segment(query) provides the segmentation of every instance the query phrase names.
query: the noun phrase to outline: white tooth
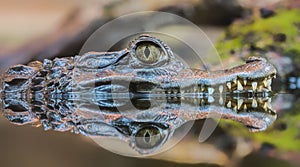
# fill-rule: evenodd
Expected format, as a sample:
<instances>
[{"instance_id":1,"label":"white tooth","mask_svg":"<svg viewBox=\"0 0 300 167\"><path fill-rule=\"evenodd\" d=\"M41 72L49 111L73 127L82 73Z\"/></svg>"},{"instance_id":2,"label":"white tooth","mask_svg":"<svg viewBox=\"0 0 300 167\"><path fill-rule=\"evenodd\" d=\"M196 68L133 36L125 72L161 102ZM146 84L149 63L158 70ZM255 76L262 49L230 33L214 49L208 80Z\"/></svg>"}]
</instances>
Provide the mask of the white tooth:
<instances>
[{"instance_id":1,"label":"white tooth","mask_svg":"<svg viewBox=\"0 0 300 167\"><path fill-rule=\"evenodd\" d=\"M213 94L214 90L214 88L208 88L208 93L209 95Z\"/></svg>"},{"instance_id":2,"label":"white tooth","mask_svg":"<svg viewBox=\"0 0 300 167\"><path fill-rule=\"evenodd\" d=\"M227 82L227 84L226 84L229 90L231 90L231 82Z\"/></svg>"},{"instance_id":3,"label":"white tooth","mask_svg":"<svg viewBox=\"0 0 300 167\"><path fill-rule=\"evenodd\" d=\"M233 110L236 111L237 111L237 106L234 106Z\"/></svg>"},{"instance_id":4,"label":"white tooth","mask_svg":"<svg viewBox=\"0 0 300 167\"><path fill-rule=\"evenodd\" d=\"M230 100L227 104L227 108L231 108L231 102Z\"/></svg>"},{"instance_id":5,"label":"white tooth","mask_svg":"<svg viewBox=\"0 0 300 167\"><path fill-rule=\"evenodd\" d=\"M241 83L239 82L241 81L237 81L237 89L239 90L243 90L243 87Z\"/></svg>"},{"instance_id":6,"label":"white tooth","mask_svg":"<svg viewBox=\"0 0 300 167\"><path fill-rule=\"evenodd\" d=\"M204 99L201 99L201 104L204 104Z\"/></svg>"},{"instance_id":7,"label":"white tooth","mask_svg":"<svg viewBox=\"0 0 300 167\"><path fill-rule=\"evenodd\" d=\"M265 102L263 107L266 111L267 109L267 103Z\"/></svg>"},{"instance_id":8,"label":"white tooth","mask_svg":"<svg viewBox=\"0 0 300 167\"><path fill-rule=\"evenodd\" d=\"M260 85L257 90L259 92L261 92L263 90L263 86L261 85Z\"/></svg>"},{"instance_id":9,"label":"white tooth","mask_svg":"<svg viewBox=\"0 0 300 167\"><path fill-rule=\"evenodd\" d=\"M248 105L244 104L244 110L247 110L247 106Z\"/></svg>"},{"instance_id":10,"label":"white tooth","mask_svg":"<svg viewBox=\"0 0 300 167\"><path fill-rule=\"evenodd\" d=\"M264 86L267 87L267 79L264 79L263 82Z\"/></svg>"},{"instance_id":11,"label":"white tooth","mask_svg":"<svg viewBox=\"0 0 300 167\"><path fill-rule=\"evenodd\" d=\"M271 92L271 89L272 79L268 79L267 82L267 87Z\"/></svg>"},{"instance_id":12,"label":"white tooth","mask_svg":"<svg viewBox=\"0 0 300 167\"><path fill-rule=\"evenodd\" d=\"M202 83L201 86L201 92L204 92L205 87Z\"/></svg>"},{"instance_id":13,"label":"white tooth","mask_svg":"<svg viewBox=\"0 0 300 167\"><path fill-rule=\"evenodd\" d=\"M252 82L252 88L254 92L257 88L257 82Z\"/></svg>"},{"instance_id":14,"label":"white tooth","mask_svg":"<svg viewBox=\"0 0 300 167\"><path fill-rule=\"evenodd\" d=\"M219 88L220 95L221 94L223 93L223 85L220 85Z\"/></svg>"},{"instance_id":15,"label":"white tooth","mask_svg":"<svg viewBox=\"0 0 300 167\"><path fill-rule=\"evenodd\" d=\"M254 98L252 101L252 106L253 108L257 108L257 102Z\"/></svg>"},{"instance_id":16,"label":"white tooth","mask_svg":"<svg viewBox=\"0 0 300 167\"><path fill-rule=\"evenodd\" d=\"M209 103L213 103L214 102L214 98L212 96L208 96L208 101Z\"/></svg>"},{"instance_id":17,"label":"white tooth","mask_svg":"<svg viewBox=\"0 0 300 167\"><path fill-rule=\"evenodd\" d=\"M223 105L223 99L224 98L220 97L219 102L220 105Z\"/></svg>"},{"instance_id":18,"label":"white tooth","mask_svg":"<svg viewBox=\"0 0 300 167\"><path fill-rule=\"evenodd\" d=\"M245 87L247 84L247 80L245 79L243 81Z\"/></svg>"},{"instance_id":19,"label":"white tooth","mask_svg":"<svg viewBox=\"0 0 300 167\"><path fill-rule=\"evenodd\" d=\"M237 80L235 77L233 80L233 81L236 85Z\"/></svg>"},{"instance_id":20,"label":"white tooth","mask_svg":"<svg viewBox=\"0 0 300 167\"><path fill-rule=\"evenodd\" d=\"M240 109L241 105L243 104L243 100L241 99L239 99L238 102L238 107L236 108Z\"/></svg>"}]
</instances>

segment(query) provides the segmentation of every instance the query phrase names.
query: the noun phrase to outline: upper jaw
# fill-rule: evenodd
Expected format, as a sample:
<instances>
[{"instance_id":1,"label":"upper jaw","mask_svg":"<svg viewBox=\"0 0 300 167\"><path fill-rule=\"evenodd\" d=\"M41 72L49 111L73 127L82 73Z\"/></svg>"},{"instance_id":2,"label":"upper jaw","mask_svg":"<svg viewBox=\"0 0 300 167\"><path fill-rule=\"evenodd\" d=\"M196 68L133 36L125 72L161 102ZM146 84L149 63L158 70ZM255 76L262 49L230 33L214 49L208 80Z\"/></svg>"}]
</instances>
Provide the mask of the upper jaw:
<instances>
[{"instance_id":1,"label":"upper jaw","mask_svg":"<svg viewBox=\"0 0 300 167\"><path fill-rule=\"evenodd\" d=\"M276 75L276 69L263 58L252 57L247 60L245 64L228 69L217 71L206 71L184 68L177 71L171 70L162 67L158 68L144 69L140 69L136 70L132 69L126 72L115 71L110 69L104 71L100 71L95 74L97 78L89 80L84 77L82 81L83 85L111 85L111 86L115 85L119 87L127 88L135 92L157 93L164 92L171 92L176 89L177 94L186 92L195 93L221 94L224 93L230 94L235 93L249 93L271 92L271 86L272 80ZM132 85L134 89L130 89Z\"/></svg>"},{"instance_id":2,"label":"upper jaw","mask_svg":"<svg viewBox=\"0 0 300 167\"><path fill-rule=\"evenodd\" d=\"M276 70L274 66L266 61L266 59L256 57L252 57L247 60L245 64L228 69L217 71L210 71L194 70L186 69L182 70L176 75L175 75L166 82L163 81L157 84L164 90L177 89L181 89L176 91L181 91L181 92L185 91L197 93L220 94L224 93L228 94L235 93L259 93L264 92L268 93L272 92L271 87L272 79L276 77Z\"/></svg>"}]
</instances>

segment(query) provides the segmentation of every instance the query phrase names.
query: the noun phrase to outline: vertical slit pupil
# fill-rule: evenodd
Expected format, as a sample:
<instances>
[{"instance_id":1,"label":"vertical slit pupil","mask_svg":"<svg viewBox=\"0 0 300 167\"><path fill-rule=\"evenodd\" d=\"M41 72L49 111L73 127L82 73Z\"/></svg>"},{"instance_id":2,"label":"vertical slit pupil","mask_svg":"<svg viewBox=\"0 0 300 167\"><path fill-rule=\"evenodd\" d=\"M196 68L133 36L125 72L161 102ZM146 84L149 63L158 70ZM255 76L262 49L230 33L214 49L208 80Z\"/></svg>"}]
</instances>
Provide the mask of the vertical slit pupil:
<instances>
[{"instance_id":1,"label":"vertical slit pupil","mask_svg":"<svg viewBox=\"0 0 300 167\"><path fill-rule=\"evenodd\" d=\"M145 140L148 144L150 141L150 135L148 131L147 130L145 136Z\"/></svg>"},{"instance_id":2,"label":"vertical slit pupil","mask_svg":"<svg viewBox=\"0 0 300 167\"><path fill-rule=\"evenodd\" d=\"M147 45L144 51L145 57L148 58L150 54L150 50L149 49Z\"/></svg>"}]
</instances>

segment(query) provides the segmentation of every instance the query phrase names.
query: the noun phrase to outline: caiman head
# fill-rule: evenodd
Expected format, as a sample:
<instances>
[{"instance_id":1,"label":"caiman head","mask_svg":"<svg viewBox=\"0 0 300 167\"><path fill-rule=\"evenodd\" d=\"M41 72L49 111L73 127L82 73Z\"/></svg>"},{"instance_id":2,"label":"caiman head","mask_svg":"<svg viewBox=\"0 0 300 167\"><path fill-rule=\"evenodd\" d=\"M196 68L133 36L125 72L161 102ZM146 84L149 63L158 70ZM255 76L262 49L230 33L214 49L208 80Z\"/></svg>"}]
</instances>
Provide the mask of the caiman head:
<instances>
[{"instance_id":1,"label":"caiman head","mask_svg":"<svg viewBox=\"0 0 300 167\"><path fill-rule=\"evenodd\" d=\"M264 59L256 57L249 58L245 64L229 69L218 71L206 71L190 68L174 55L169 46L158 39L149 35L142 35L130 43L128 48L117 52L91 52L77 58L74 71L73 92L81 94L81 99L72 99L78 104L76 107L78 115L85 117L78 126L79 131L83 134L91 136L102 136L104 132L106 136L116 135L130 143L133 148L142 154L149 154L158 149L170 138L176 129L188 121L206 118L210 117L209 113L214 112L224 118L240 122L248 127L250 131L258 131L265 130L276 118L276 113L272 110L269 97L273 95L271 88L272 79L277 75L274 67ZM109 134L103 130L104 125L110 129ZM94 94L93 101L88 95ZM142 144L137 141L141 140Z\"/></svg>"},{"instance_id":2,"label":"caiman head","mask_svg":"<svg viewBox=\"0 0 300 167\"><path fill-rule=\"evenodd\" d=\"M160 40L149 35L141 35L137 39L130 43L128 48L117 52L90 52L77 58L75 65L73 91L75 92L79 91L84 92L92 89L98 95L96 99L102 111L108 112L115 111L120 111L120 108L123 104L121 99L124 97L130 97L132 104L135 108L144 110L150 108L150 104L144 99L155 98L161 98L171 100L175 103L190 103L194 104L193 100L198 99L196 105L218 103L235 111L249 111L256 110L266 111L270 110L268 100L263 99L272 95L271 86L272 80L276 75L276 69L263 58L253 57L249 58L245 64L229 69L217 71L205 71L196 69L192 69L185 65L181 60L176 57L168 46ZM128 108L123 109L128 111Z\"/></svg>"},{"instance_id":3,"label":"caiman head","mask_svg":"<svg viewBox=\"0 0 300 167\"><path fill-rule=\"evenodd\" d=\"M129 143L132 148L141 154L150 154L159 149L173 134L175 130L187 122L210 117L210 113L214 112L224 118L233 120L242 123L252 131L260 131L266 129L277 117L270 104L270 98L273 94L271 90L272 79L276 74L275 68L263 58L252 57L247 60L245 64L236 67L218 71L205 71L197 69L192 69L183 63L181 59L175 56L169 47L160 40L149 35L142 35L130 43L128 48L115 52L90 52L80 56L51 60L46 60L42 63L32 63L27 66L20 65L9 68L4 76L3 88L4 102L4 112L7 119L16 124L36 123L38 121L43 125L44 129L53 129L59 131L71 131L89 136L116 137Z\"/></svg>"}]
</instances>

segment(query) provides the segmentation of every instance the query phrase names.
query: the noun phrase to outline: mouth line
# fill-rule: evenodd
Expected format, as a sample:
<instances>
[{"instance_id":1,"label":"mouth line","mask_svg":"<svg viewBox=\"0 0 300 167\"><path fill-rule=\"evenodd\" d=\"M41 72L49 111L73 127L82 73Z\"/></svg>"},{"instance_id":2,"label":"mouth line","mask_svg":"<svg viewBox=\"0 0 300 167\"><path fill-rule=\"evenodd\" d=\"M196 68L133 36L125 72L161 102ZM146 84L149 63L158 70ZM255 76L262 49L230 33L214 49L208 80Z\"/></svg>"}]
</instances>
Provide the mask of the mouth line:
<instances>
[{"instance_id":1,"label":"mouth line","mask_svg":"<svg viewBox=\"0 0 300 167\"><path fill-rule=\"evenodd\" d=\"M161 95L173 97L195 97L200 96L198 97L215 96L228 96L232 97L236 96L249 97L258 97L273 96L274 94L271 87L272 83L272 79L277 75L272 74L265 77L255 78L256 79L237 77L231 80L226 81L225 83L211 84L194 84L179 86L182 84L176 82L171 84L169 83L165 85L164 84L142 83L137 82L132 84L137 84L141 89L137 89L129 93L138 94L148 94L152 96L159 96ZM142 84L154 84L150 89L142 89L145 88Z\"/></svg>"}]
</instances>

